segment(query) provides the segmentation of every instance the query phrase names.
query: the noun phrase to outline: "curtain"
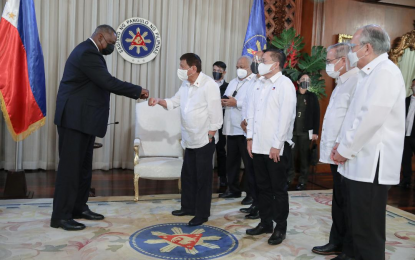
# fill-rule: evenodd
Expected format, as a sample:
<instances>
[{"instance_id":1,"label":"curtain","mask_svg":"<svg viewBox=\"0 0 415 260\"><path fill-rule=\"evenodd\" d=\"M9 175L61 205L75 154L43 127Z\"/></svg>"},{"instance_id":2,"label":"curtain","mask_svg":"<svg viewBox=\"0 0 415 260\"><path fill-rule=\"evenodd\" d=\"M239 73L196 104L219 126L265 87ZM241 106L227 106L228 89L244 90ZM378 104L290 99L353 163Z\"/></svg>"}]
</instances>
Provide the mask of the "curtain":
<instances>
[{"instance_id":1,"label":"curtain","mask_svg":"<svg viewBox=\"0 0 415 260\"><path fill-rule=\"evenodd\" d=\"M405 83L407 93L407 97L413 94L413 92L411 88L413 78L414 80L415 78L415 51L412 51L408 48L406 48L404 53L398 64L401 71L402 72Z\"/></svg>"},{"instance_id":2,"label":"curtain","mask_svg":"<svg viewBox=\"0 0 415 260\"><path fill-rule=\"evenodd\" d=\"M57 169L58 159L58 138L56 127L53 122L57 92L67 58L75 46L90 37L95 28L101 24L109 24L115 29L125 20L132 17L142 17L156 25L161 34L162 40L161 51L155 59L146 64L136 65L125 61L116 51L106 59L110 73L117 78L134 83L149 89L151 97L159 97L164 98L173 96L180 86L180 82L177 77L177 71L180 55L189 52L197 53L202 58L202 71L208 75L212 75L212 64L219 59L228 65L226 80L229 81L236 76L236 62L241 53L251 7L253 0L88 0L34 0L38 27L44 55L46 78L47 106L46 125L23 141L23 169ZM119 121L119 125L110 125L104 139L97 138L96 142L103 143L103 148L94 150L93 169L127 168L133 170L133 146L135 122L134 115L135 100L111 94L109 123ZM8 132L2 115L0 121L0 168L13 169L15 157L15 143ZM7 0L0 0L0 13L1 13Z\"/></svg>"}]
</instances>

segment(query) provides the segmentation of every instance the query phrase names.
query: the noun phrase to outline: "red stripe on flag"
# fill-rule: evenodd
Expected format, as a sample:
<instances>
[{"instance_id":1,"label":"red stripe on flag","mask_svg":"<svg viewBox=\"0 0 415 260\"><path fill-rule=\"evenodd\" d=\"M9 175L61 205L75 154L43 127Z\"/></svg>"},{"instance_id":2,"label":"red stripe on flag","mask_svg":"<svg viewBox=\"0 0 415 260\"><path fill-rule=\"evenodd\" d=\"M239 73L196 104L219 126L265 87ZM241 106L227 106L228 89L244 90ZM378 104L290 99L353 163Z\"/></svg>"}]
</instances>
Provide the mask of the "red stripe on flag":
<instances>
[{"instance_id":1,"label":"red stripe on flag","mask_svg":"<svg viewBox=\"0 0 415 260\"><path fill-rule=\"evenodd\" d=\"M13 131L12 135L16 136L28 130L34 124L43 119L43 115L35 99L30 86L28 71L26 52L17 29L6 20L2 18L0 22L0 30L1 34L0 41L0 90L4 103L2 108L3 112L7 111L6 122L8 117L10 121L11 127Z\"/></svg>"}]
</instances>

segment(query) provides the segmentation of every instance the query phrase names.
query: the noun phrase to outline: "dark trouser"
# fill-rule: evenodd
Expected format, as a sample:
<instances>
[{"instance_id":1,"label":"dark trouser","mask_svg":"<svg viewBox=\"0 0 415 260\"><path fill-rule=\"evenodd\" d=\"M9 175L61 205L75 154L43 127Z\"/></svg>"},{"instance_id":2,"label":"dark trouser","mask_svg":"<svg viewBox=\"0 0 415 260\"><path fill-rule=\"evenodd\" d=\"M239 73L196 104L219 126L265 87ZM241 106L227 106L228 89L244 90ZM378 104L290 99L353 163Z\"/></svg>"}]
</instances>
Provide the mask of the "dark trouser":
<instances>
[{"instance_id":1,"label":"dark trouser","mask_svg":"<svg viewBox=\"0 0 415 260\"><path fill-rule=\"evenodd\" d=\"M354 256L353 251L353 243L351 234L350 230L347 226L347 214L345 197L346 193L345 188L345 184L342 176L337 172L338 166L330 164L330 168L333 176L333 189L332 212L332 218L333 222L330 233L329 243L336 245L343 245L343 253L350 257Z\"/></svg>"},{"instance_id":2,"label":"dark trouser","mask_svg":"<svg viewBox=\"0 0 415 260\"><path fill-rule=\"evenodd\" d=\"M95 140L95 136L90 135L71 129L58 126L59 142L59 157L60 157L56 179L55 190L54 195L52 219L61 220L65 220L72 219L74 214L78 214L89 209L86 203L88 200L91 183L92 170L93 147Z\"/></svg>"},{"instance_id":3,"label":"dark trouser","mask_svg":"<svg viewBox=\"0 0 415 260\"><path fill-rule=\"evenodd\" d=\"M415 137L405 136L404 143L404 148L402 162L402 173L403 177L401 182L405 183L409 183L411 182L412 174L412 157L415 151Z\"/></svg>"},{"instance_id":4,"label":"dark trouser","mask_svg":"<svg viewBox=\"0 0 415 260\"><path fill-rule=\"evenodd\" d=\"M225 177L226 175L226 148L225 150L226 142L226 135L225 137L222 133L222 128L218 130L219 134L219 139L217 145L216 143L216 148L218 167L218 176L221 177Z\"/></svg>"},{"instance_id":5,"label":"dark trouser","mask_svg":"<svg viewBox=\"0 0 415 260\"><path fill-rule=\"evenodd\" d=\"M197 217L206 218L210 217L210 213L212 194L213 167L212 163L213 155L215 148L215 142L214 138L211 142L201 148L193 149L186 148L182 169L181 176L182 189L181 198L181 206L183 211L194 213Z\"/></svg>"},{"instance_id":6,"label":"dark trouser","mask_svg":"<svg viewBox=\"0 0 415 260\"><path fill-rule=\"evenodd\" d=\"M375 183L369 183L356 181L344 178L346 190L346 203L349 226L352 232L354 255L356 260L385 260L385 245L386 237L385 233L386 219L386 207L389 185L382 185L378 183L378 179L379 163L378 165L374 182Z\"/></svg>"},{"instance_id":7,"label":"dark trouser","mask_svg":"<svg viewBox=\"0 0 415 260\"><path fill-rule=\"evenodd\" d=\"M309 154L311 139L310 141L308 133L305 133L301 135L294 134L292 140L295 144L295 145L292 151L292 155L289 172L288 181L292 182L295 176L295 158L298 152L300 163L300 169L299 184L305 184L308 182L309 168Z\"/></svg>"},{"instance_id":8,"label":"dark trouser","mask_svg":"<svg viewBox=\"0 0 415 260\"><path fill-rule=\"evenodd\" d=\"M261 219L261 223L268 226L272 226L272 220L274 220L277 224L275 229L280 231L285 234L287 229L287 220L289 212L289 208L288 193L286 188L287 176L287 167L289 158L291 158L291 148L288 143L285 142L283 154L280 158L280 161L276 163L267 155L259 154L254 154L253 157L254 167L257 184L259 212Z\"/></svg>"},{"instance_id":9,"label":"dark trouser","mask_svg":"<svg viewBox=\"0 0 415 260\"><path fill-rule=\"evenodd\" d=\"M253 161L249 154L247 150L247 144L246 137L242 135L238 135L236 136L227 136L227 175L228 181L229 191L233 193L240 193L241 191L239 183L240 181L240 166L241 158L244 163L245 169L245 175L244 182L246 189L247 195L249 195L256 199L256 188L254 170L253 165Z\"/></svg>"}]
</instances>

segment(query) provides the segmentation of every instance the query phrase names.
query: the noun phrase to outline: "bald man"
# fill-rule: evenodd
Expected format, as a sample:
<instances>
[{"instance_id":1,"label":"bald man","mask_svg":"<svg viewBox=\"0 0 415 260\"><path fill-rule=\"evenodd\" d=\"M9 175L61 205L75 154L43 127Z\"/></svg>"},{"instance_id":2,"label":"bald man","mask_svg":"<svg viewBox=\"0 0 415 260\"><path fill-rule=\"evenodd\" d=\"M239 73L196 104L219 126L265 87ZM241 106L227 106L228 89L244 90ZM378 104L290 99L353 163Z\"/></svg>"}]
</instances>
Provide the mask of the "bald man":
<instances>
[{"instance_id":1,"label":"bald man","mask_svg":"<svg viewBox=\"0 0 415 260\"><path fill-rule=\"evenodd\" d=\"M136 85L118 80L109 73L103 55L110 55L113 51L117 38L115 30L107 25L99 25L90 38L76 46L67 60L57 96L55 118L54 122L57 126L59 137L59 155L60 159L57 172L53 205L53 211L50 226L54 228L61 228L65 230L81 230L85 228L84 224L76 222L73 218L81 218L91 220L102 220L105 216L93 212L88 208L87 204L91 183L92 169L93 147L96 136L103 138L107 129L109 110L110 93L124 96L135 99L148 97L148 90Z\"/></svg>"}]
</instances>

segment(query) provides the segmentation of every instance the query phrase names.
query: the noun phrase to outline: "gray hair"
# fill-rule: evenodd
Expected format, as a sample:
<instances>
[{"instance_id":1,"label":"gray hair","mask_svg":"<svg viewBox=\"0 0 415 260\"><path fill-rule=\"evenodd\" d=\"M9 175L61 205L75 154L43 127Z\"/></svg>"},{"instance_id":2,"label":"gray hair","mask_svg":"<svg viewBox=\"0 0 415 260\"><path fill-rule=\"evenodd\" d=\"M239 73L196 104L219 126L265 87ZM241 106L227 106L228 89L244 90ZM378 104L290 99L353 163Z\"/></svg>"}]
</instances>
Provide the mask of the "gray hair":
<instances>
[{"instance_id":1,"label":"gray hair","mask_svg":"<svg viewBox=\"0 0 415 260\"><path fill-rule=\"evenodd\" d=\"M117 34L115 30L115 29L108 25L104 24L103 25L99 25L95 30L93 34L101 33L105 33L112 34L112 33Z\"/></svg>"},{"instance_id":2,"label":"gray hair","mask_svg":"<svg viewBox=\"0 0 415 260\"><path fill-rule=\"evenodd\" d=\"M347 43L339 43L332 45L327 48L327 52L328 52L333 49L336 51L336 58L345 57L347 57L347 55L350 49L350 45Z\"/></svg>"},{"instance_id":3,"label":"gray hair","mask_svg":"<svg viewBox=\"0 0 415 260\"><path fill-rule=\"evenodd\" d=\"M381 27L379 25L371 24L372 25L367 25L360 28L358 29L361 30L360 43L362 45L367 44L371 44L372 47L375 54L379 55L381 54L389 51L391 47L390 40L390 38L387 32Z\"/></svg>"},{"instance_id":4,"label":"gray hair","mask_svg":"<svg viewBox=\"0 0 415 260\"><path fill-rule=\"evenodd\" d=\"M241 56L238 60L245 58L248 62L248 66L251 66L253 60L250 56L244 55L245 56Z\"/></svg>"}]
</instances>

